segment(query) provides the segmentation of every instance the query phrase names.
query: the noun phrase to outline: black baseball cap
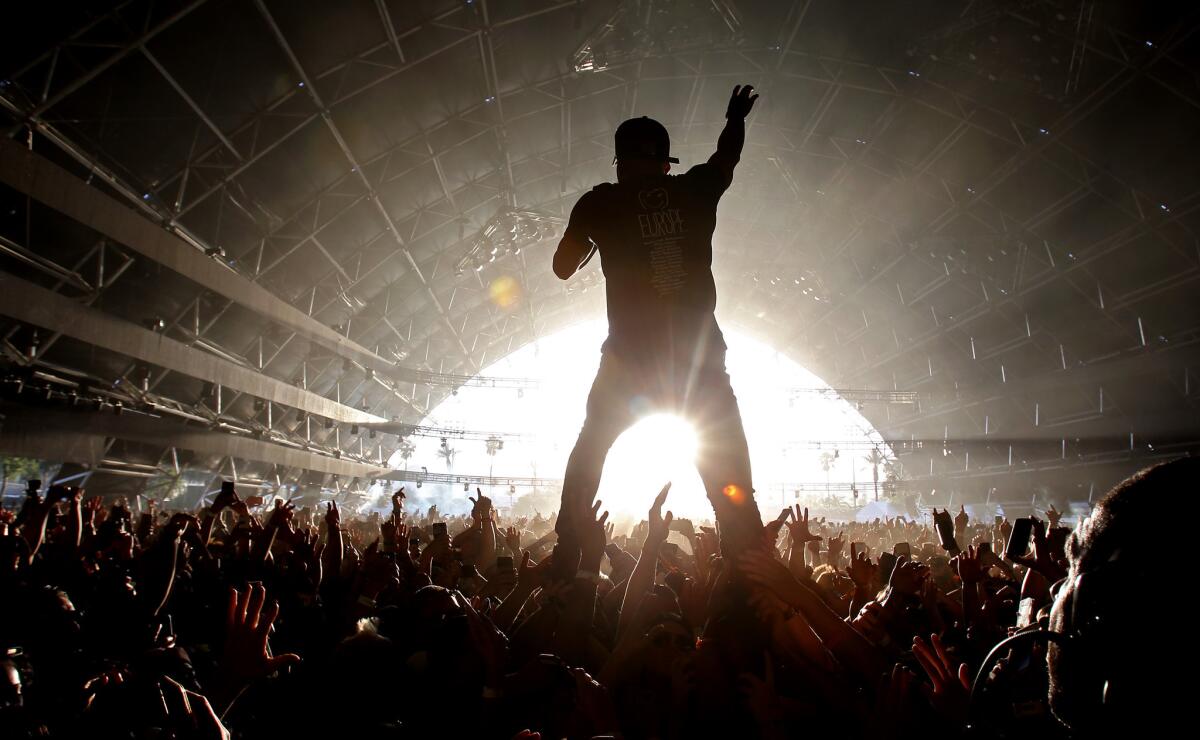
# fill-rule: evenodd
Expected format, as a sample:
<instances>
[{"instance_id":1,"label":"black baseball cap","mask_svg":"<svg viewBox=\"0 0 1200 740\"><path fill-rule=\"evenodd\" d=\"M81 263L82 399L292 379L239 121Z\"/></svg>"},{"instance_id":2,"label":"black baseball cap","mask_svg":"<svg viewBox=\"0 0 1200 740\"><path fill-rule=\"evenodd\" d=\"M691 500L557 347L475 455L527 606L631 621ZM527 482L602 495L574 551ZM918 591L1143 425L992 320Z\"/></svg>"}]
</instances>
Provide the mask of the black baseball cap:
<instances>
[{"instance_id":1,"label":"black baseball cap","mask_svg":"<svg viewBox=\"0 0 1200 740\"><path fill-rule=\"evenodd\" d=\"M675 164L679 163L678 158L670 157L670 139L666 128L656 120L643 116L638 118L628 119L618 126L614 136L616 153L614 162L619 159L642 159L663 160Z\"/></svg>"}]
</instances>

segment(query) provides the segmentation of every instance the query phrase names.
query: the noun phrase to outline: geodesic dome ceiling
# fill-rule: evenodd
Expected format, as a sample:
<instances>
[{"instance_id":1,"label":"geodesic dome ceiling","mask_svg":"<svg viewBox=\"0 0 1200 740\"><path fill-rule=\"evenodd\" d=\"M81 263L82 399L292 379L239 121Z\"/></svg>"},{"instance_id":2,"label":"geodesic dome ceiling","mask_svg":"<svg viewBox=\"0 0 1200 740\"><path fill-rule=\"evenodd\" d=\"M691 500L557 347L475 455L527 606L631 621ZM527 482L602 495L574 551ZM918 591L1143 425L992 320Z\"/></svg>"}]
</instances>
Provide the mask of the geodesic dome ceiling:
<instances>
[{"instance_id":1,"label":"geodesic dome ceiling","mask_svg":"<svg viewBox=\"0 0 1200 740\"><path fill-rule=\"evenodd\" d=\"M722 204L714 245L720 319L756 333L840 388L916 392L918 403L865 403L864 412L887 437L929 454L909 465L911 475L971 477L1095 463L1119 467L1191 448L1195 441L1200 206L1200 40L1197 15L1145 4L1047 1L620 0L215 0L42 3L7 23L0 67L5 177L0 189L0 243L12 306L5 310L9 419L49 403L94 409L85 453L59 454L134 479L181 465L277 480L378 474L397 436L366 437L364 425L396 419L414 424L455 385L515 348L604 309L598 267L563 284L548 265L563 222L580 193L613 176L611 132L626 117L648 114L667 125L684 168L710 156L732 85L750 82L762 91L735 182ZM29 300L53 302L66 299L54 323L27 313ZM207 378L190 351L220 360L230 382ZM169 359L129 327L177 342ZM47 443L25 435L14 448L27 452ZM179 423L168 441L152 418Z\"/></svg>"}]
</instances>

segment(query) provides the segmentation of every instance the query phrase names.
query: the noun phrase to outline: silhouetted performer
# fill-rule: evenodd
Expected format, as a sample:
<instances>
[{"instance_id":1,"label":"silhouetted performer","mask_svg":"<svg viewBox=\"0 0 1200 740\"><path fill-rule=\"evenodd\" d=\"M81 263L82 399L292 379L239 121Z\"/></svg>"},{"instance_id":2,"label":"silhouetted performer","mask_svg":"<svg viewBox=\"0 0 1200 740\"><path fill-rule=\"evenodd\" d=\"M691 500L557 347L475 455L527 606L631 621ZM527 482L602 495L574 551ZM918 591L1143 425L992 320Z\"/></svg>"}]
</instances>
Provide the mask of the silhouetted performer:
<instances>
[{"instance_id":1,"label":"silhouetted performer","mask_svg":"<svg viewBox=\"0 0 1200 740\"><path fill-rule=\"evenodd\" d=\"M570 538L572 518L582 502L591 502L596 493L606 455L616 438L640 416L656 409L678 413L695 425L699 443L697 466L720 525L726 552L761 532L762 523L754 499L748 450L739 410L724 365L726 346L714 316L716 293L710 264L718 201L730 184L745 141L744 120L758 97L747 84L733 89L715 154L679 177L667 174L678 159L671 157L668 130L648 117L626 120L615 133L617 183L602 183L583 195L574 207L552 263L557 277L566 280L599 252L606 283L609 335L602 348L602 359L587 402L586 419L567 465L558 527L561 538ZM660 482L646 481L647 492Z\"/></svg>"}]
</instances>

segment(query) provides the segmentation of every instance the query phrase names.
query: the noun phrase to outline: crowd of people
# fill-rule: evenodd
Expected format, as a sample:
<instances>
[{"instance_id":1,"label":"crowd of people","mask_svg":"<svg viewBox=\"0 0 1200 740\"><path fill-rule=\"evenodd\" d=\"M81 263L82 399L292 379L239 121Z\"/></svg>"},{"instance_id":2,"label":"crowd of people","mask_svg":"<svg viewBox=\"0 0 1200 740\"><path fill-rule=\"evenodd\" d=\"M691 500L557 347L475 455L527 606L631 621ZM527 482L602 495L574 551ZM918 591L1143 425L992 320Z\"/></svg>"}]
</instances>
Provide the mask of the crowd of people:
<instances>
[{"instance_id":1,"label":"crowd of people","mask_svg":"<svg viewBox=\"0 0 1200 740\"><path fill-rule=\"evenodd\" d=\"M555 517L507 518L480 492L468 517L414 509L399 490L388 513L345 517L333 501L304 509L279 499L254 506L229 483L200 511L131 511L122 500L102 502L66 485L30 490L20 510L0 512L0 662L0 733L5 737L479 737L483 738L1124 737L1135 728L1170 727L1184 707L1171 640L1187 643L1182 620L1156 601L1183 592L1186 558L1162 504L1200 483L1200 459L1186 458L1143 471L1110 491L1083 522L1065 521L1052 506L1041 519L975 521L964 511L935 511L924 520L825 521L789 508L763 527L761 544L733 551L713 524L672 517L669 486L647 499L645 520L619 533L598 501L579 521L578 544L570 551L556 543Z\"/></svg>"}]
</instances>

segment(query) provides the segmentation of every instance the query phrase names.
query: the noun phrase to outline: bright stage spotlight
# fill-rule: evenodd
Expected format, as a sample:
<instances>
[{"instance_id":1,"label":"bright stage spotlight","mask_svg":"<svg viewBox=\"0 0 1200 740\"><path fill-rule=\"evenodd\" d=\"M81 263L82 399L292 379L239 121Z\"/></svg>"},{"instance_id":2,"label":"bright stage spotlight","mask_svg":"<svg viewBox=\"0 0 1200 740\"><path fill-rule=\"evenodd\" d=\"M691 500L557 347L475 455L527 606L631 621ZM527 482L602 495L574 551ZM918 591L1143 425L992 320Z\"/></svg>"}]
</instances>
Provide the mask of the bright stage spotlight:
<instances>
[{"instance_id":1,"label":"bright stage spotlight","mask_svg":"<svg viewBox=\"0 0 1200 740\"><path fill-rule=\"evenodd\" d=\"M664 510L672 510L679 516L711 516L711 508L707 502L695 464L698 447L696 431L686 420L671 414L654 414L641 419L622 434L611 449L606 462L598 497L614 519L630 519L636 522L646 517L649 500L658 489L668 481L672 482L672 490Z\"/></svg>"}]
</instances>

